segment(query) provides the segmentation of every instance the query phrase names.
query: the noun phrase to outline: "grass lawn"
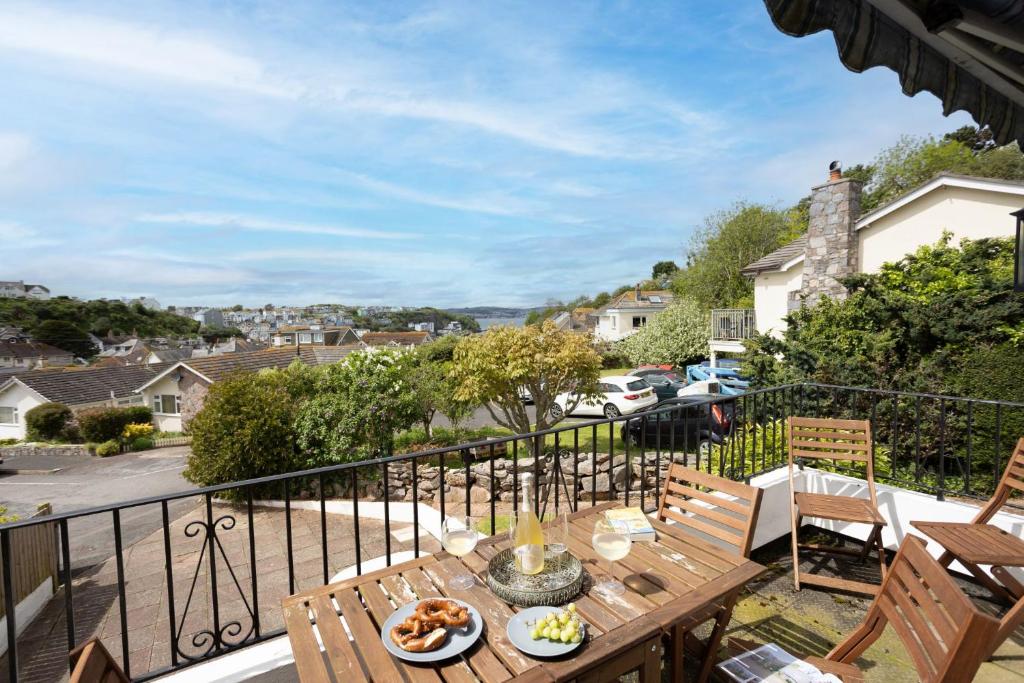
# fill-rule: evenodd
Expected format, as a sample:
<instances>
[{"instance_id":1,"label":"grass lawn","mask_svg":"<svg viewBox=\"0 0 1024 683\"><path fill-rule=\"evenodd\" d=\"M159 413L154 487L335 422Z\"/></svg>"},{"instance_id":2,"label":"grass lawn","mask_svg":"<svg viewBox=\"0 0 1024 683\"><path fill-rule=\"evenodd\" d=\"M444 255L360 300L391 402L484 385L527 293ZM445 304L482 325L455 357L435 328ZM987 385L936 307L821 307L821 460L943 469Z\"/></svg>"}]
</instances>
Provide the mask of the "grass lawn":
<instances>
[{"instance_id":1,"label":"grass lawn","mask_svg":"<svg viewBox=\"0 0 1024 683\"><path fill-rule=\"evenodd\" d=\"M489 536L498 533L507 533L512 527L514 520L514 514L496 514L494 528L492 529L489 517L482 518L475 523L475 529L479 532ZM555 516L553 512L545 514L541 522L543 523L553 520Z\"/></svg>"},{"instance_id":2,"label":"grass lawn","mask_svg":"<svg viewBox=\"0 0 1024 683\"><path fill-rule=\"evenodd\" d=\"M633 368L625 367L619 368L602 369L600 373L600 377L613 376L618 376L627 374Z\"/></svg>"}]
</instances>

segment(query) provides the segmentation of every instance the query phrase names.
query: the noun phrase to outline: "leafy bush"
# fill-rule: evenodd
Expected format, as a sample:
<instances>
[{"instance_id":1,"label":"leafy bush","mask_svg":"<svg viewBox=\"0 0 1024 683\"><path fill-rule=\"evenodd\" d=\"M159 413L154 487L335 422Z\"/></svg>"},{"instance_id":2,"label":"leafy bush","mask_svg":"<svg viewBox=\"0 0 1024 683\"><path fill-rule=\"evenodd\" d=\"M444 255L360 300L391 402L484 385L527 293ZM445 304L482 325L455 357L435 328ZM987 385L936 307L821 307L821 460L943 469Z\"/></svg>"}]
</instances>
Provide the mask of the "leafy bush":
<instances>
[{"instance_id":1,"label":"leafy bush","mask_svg":"<svg viewBox=\"0 0 1024 683\"><path fill-rule=\"evenodd\" d=\"M686 298L675 300L669 307L636 333L618 342L618 349L627 356L633 365L652 364L670 364L679 367L701 360L709 352L709 319L706 311L694 301Z\"/></svg>"},{"instance_id":2,"label":"leafy bush","mask_svg":"<svg viewBox=\"0 0 1024 683\"><path fill-rule=\"evenodd\" d=\"M628 367L632 366L629 358L617 345L609 344L598 348L601 358L602 369L610 369Z\"/></svg>"},{"instance_id":3,"label":"leafy bush","mask_svg":"<svg viewBox=\"0 0 1024 683\"><path fill-rule=\"evenodd\" d=\"M152 423L153 417L152 411L150 407L139 405L141 406L131 406L120 409L124 414L129 424L148 424Z\"/></svg>"},{"instance_id":4,"label":"leafy bush","mask_svg":"<svg viewBox=\"0 0 1024 683\"><path fill-rule=\"evenodd\" d=\"M119 441L115 440L109 440L99 444L96 448L96 455L100 457L107 457L121 453L121 445Z\"/></svg>"},{"instance_id":5,"label":"leafy bush","mask_svg":"<svg viewBox=\"0 0 1024 683\"><path fill-rule=\"evenodd\" d=\"M204 486L291 472L301 469L302 462L295 447L296 435L293 426L299 405L288 391L286 373L280 372L238 374L211 386L203 407L189 424L192 437L191 451L184 474L189 481ZM280 494L278 486L266 491L272 495ZM233 492L224 492L229 498Z\"/></svg>"},{"instance_id":6,"label":"leafy bush","mask_svg":"<svg viewBox=\"0 0 1024 683\"><path fill-rule=\"evenodd\" d=\"M119 408L110 407L90 409L78 414L78 422L81 433L87 441L102 442L121 438L128 424L140 424L152 421L152 414L149 408L138 406L137 407Z\"/></svg>"},{"instance_id":7,"label":"leafy bush","mask_svg":"<svg viewBox=\"0 0 1024 683\"><path fill-rule=\"evenodd\" d=\"M144 437L138 437L131 441L131 451L140 451L152 449L154 446L154 441L152 438Z\"/></svg>"},{"instance_id":8,"label":"leafy bush","mask_svg":"<svg viewBox=\"0 0 1024 683\"><path fill-rule=\"evenodd\" d=\"M59 439L63 436L66 426L73 416L71 409L66 405L58 403L44 403L27 411L25 415L26 429L26 436L29 441L51 441Z\"/></svg>"},{"instance_id":9,"label":"leafy bush","mask_svg":"<svg viewBox=\"0 0 1024 683\"><path fill-rule=\"evenodd\" d=\"M122 432L122 438L129 442L133 442L137 439L142 438L151 438L154 432L154 426L150 423L129 423Z\"/></svg>"},{"instance_id":10,"label":"leafy bush","mask_svg":"<svg viewBox=\"0 0 1024 683\"><path fill-rule=\"evenodd\" d=\"M14 445L20 442L20 440L15 438L7 438L3 439L0 439L0 446L5 446Z\"/></svg>"},{"instance_id":11,"label":"leafy bush","mask_svg":"<svg viewBox=\"0 0 1024 683\"><path fill-rule=\"evenodd\" d=\"M7 515L7 507L0 505L0 524L4 524L16 521L20 518L16 515Z\"/></svg>"},{"instance_id":12,"label":"leafy bush","mask_svg":"<svg viewBox=\"0 0 1024 683\"><path fill-rule=\"evenodd\" d=\"M392 452L392 442L396 431L409 428L420 416L418 401L409 378L415 367L414 353L388 349L350 353L343 362L322 367L315 384L315 395L302 406L296 424L299 446L307 456L306 465L312 467L334 462L349 462Z\"/></svg>"}]
</instances>

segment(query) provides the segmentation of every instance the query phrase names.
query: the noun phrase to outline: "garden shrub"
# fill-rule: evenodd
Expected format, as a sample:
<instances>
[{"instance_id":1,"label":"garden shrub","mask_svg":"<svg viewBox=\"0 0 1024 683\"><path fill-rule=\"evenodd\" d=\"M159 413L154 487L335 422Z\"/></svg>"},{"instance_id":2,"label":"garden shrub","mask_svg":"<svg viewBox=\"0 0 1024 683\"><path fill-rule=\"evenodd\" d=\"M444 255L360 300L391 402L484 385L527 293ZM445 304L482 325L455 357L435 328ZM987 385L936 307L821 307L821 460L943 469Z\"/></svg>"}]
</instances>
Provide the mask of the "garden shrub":
<instances>
[{"instance_id":1,"label":"garden shrub","mask_svg":"<svg viewBox=\"0 0 1024 683\"><path fill-rule=\"evenodd\" d=\"M116 408L110 407L90 409L78 414L78 423L83 437L89 441L100 442L122 438L126 427L130 424L138 424L152 422L152 413L150 409L142 406L135 406L124 408Z\"/></svg>"},{"instance_id":2,"label":"garden shrub","mask_svg":"<svg viewBox=\"0 0 1024 683\"><path fill-rule=\"evenodd\" d=\"M60 439L64 436L65 428L73 416L71 409L62 403L42 403L26 412L25 419L27 429L26 438L30 441L52 441Z\"/></svg>"},{"instance_id":3,"label":"garden shrub","mask_svg":"<svg viewBox=\"0 0 1024 683\"><path fill-rule=\"evenodd\" d=\"M3 439L0 439L0 446L7 446L14 445L20 442L20 440L15 438L7 438Z\"/></svg>"},{"instance_id":4,"label":"garden shrub","mask_svg":"<svg viewBox=\"0 0 1024 683\"><path fill-rule=\"evenodd\" d=\"M133 442L137 439L142 438L151 438L154 432L154 426L150 423L129 423L125 428L122 434L122 438L129 442Z\"/></svg>"},{"instance_id":5,"label":"garden shrub","mask_svg":"<svg viewBox=\"0 0 1024 683\"><path fill-rule=\"evenodd\" d=\"M154 446L154 439L147 437L138 437L131 441L131 451L140 451L152 449Z\"/></svg>"},{"instance_id":6,"label":"garden shrub","mask_svg":"<svg viewBox=\"0 0 1024 683\"><path fill-rule=\"evenodd\" d=\"M203 407L189 424L192 437L191 451L184 474L189 481L204 486L291 472L301 469L296 447L294 424L297 405L288 390L285 372L238 374L211 386ZM280 485L266 489L271 495L280 494L281 489ZM222 494L229 497L242 493L226 491Z\"/></svg>"},{"instance_id":7,"label":"garden shrub","mask_svg":"<svg viewBox=\"0 0 1024 683\"><path fill-rule=\"evenodd\" d=\"M107 457L121 453L121 445L119 441L115 440L109 440L99 444L96 448L96 455L100 457Z\"/></svg>"}]
</instances>

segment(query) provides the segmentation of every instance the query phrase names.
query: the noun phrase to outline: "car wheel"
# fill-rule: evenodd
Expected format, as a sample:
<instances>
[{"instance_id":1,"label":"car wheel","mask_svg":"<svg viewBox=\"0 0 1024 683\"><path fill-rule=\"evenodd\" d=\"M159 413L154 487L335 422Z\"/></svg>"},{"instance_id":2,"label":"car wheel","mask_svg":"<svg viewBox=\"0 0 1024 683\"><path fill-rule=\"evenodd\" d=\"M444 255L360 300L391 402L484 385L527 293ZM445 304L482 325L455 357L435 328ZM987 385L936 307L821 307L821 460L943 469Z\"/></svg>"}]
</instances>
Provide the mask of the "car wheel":
<instances>
[{"instance_id":1,"label":"car wheel","mask_svg":"<svg viewBox=\"0 0 1024 683\"><path fill-rule=\"evenodd\" d=\"M617 407L613 404L606 404L603 411L605 416L610 419L616 418L621 416L621 413Z\"/></svg>"},{"instance_id":2,"label":"car wheel","mask_svg":"<svg viewBox=\"0 0 1024 683\"><path fill-rule=\"evenodd\" d=\"M551 406L549 413L553 419L559 420L564 417L564 412L561 406L556 403Z\"/></svg>"}]
</instances>

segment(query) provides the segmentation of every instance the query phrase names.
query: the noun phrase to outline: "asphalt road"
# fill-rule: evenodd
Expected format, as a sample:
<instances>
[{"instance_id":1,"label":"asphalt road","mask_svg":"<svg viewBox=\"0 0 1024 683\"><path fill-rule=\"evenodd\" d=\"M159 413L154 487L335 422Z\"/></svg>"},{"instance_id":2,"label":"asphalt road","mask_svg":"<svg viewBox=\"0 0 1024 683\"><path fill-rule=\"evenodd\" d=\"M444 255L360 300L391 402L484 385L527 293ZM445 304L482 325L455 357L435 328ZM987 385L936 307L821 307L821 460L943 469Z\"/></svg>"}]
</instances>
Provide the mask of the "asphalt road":
<instances>
[{"instance_id":1,"label":"asphalt road","mask_svg":"<svg viewBox=\"0 0 1024 683\"><path fill-rule=\"evenodd\" d=\"M8 507L10 513L29 516L38 504L50 502L55 512L64 512L189 490L196 488L181 476L188 451L188 447L175 447L103 458L89 457L30 457L8 458L0 467L0 503ZM68 521L72 566L77 569L105 560L115 553L112 514L102 513ZM122 544L126 547L162 527L161 505L155 504L126 509L121 512ZM174 520L196 506L197 498L190 497L168 503L169 519ZM32 471L12 474L12 470Z\"/></svg>"}]
</instances>

